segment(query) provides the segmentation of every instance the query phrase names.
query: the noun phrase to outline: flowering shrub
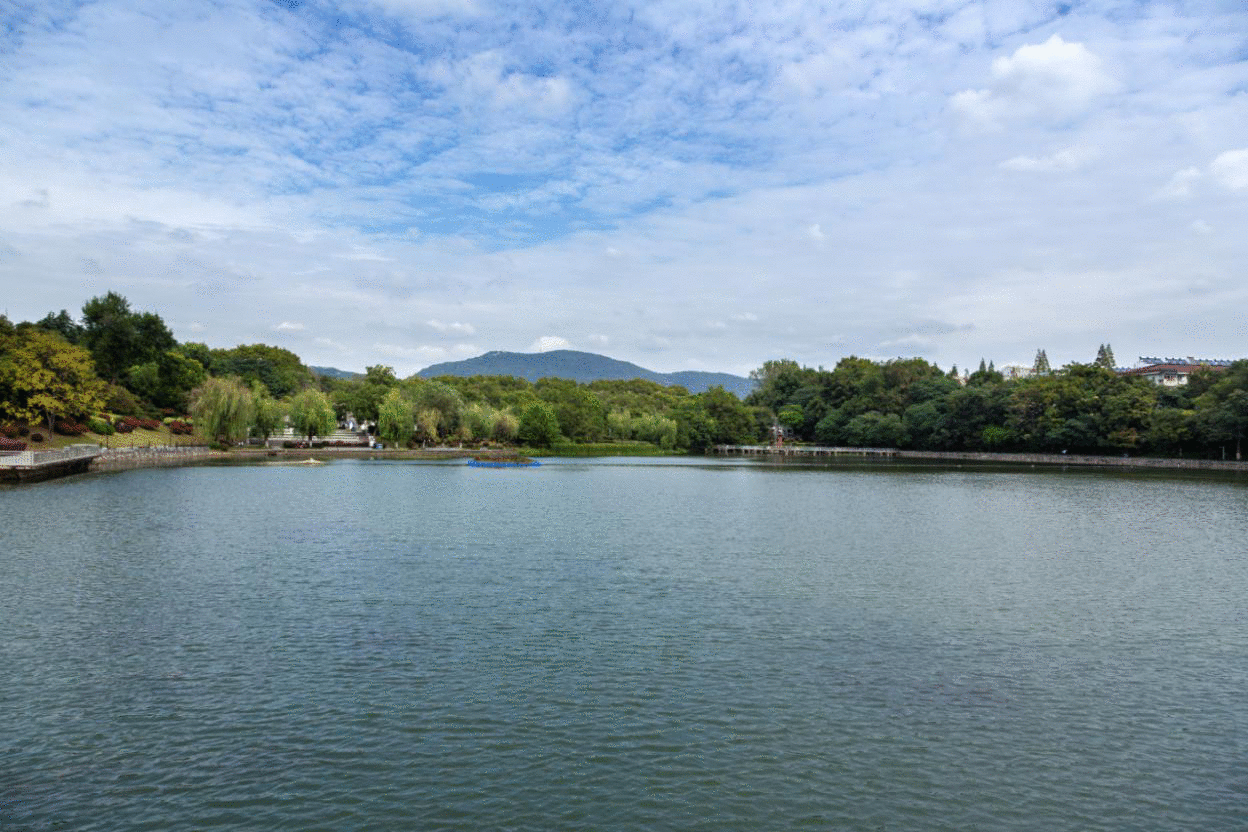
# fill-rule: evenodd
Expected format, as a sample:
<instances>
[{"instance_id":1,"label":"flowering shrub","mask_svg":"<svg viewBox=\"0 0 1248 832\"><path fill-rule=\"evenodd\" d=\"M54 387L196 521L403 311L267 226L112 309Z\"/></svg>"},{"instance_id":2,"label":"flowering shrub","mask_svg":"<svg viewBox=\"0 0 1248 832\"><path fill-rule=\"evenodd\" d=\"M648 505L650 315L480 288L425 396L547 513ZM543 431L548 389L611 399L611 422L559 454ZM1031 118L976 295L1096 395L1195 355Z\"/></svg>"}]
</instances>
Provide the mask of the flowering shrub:
<instances>
[{"instance_id":1,"label":"flowering shrub","mask_svg":"<svg viewBox=\"0 0 1248 832\"><path fill-rule=\"evenodd\" d=\"M155 419L139 418L131 416L125 416L120 419L116 425L119 432L127 433L132 431L137 428L142 428L148 430L157 430L160 426L160 421Z\"/></svg>"},{"instance_id":2,"label":"flowering shrub","mask_svg":"<svg viewBox=\"0 0 1248 832\"><path fill-rule=\"evenodd\" d=\"M175 435L189 435L193 434L193 426L185 421L175 419L170 422L168 426L171 433Z\"/></svg>"},{"instance_id":3,"label":"flowering shrub","mask_svg":"<svg viewBox=\"0 0 1248 832\"><path fill-rule=\"evenodd\" d=\"M0 437L0 451L24 451L27 447L27 443L8 437Z\"/></svg>"},{"instance_id":4,"label":"flowering shrub","mask_svg":"<svg viewBox=\"0 0 1248 832\"><path fill-rule=\"evenodd\" d=\"M7 424L0 428L0 435L9 439L15 439L18 435L18 427L14 424Z\"/></svg>"},{"instance_id":5,"label":"flowering shrub","mask_svg":"<svg viewBox=\"0 0 1248 832\"><path fill-rule=\"evenodd\" d=\"M71 420L60 420L55 423L54 428L56 432L66 436L80 436L88 431L87 426Z\"/></svg>"}]
</instances>

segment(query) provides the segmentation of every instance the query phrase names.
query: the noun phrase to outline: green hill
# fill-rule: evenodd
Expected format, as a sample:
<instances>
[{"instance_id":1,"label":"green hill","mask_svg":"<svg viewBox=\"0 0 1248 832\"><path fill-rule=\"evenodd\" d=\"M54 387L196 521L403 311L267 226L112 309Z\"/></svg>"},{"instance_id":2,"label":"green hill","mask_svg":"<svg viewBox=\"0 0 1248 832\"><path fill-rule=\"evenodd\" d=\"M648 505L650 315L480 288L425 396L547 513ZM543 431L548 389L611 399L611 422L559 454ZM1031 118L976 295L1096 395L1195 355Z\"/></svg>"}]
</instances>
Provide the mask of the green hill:
<instances>
[{"instance_id":1,"label":"green hill","mask_svg":"<svg viewBox=\"0 0 1248 832\"><path fill-rule=\"evenodd\" d=\"M667 386L683 386L692 393L702 392L713 386L719 386L743 399L750 391L754 383L748 378L724 373L685 371L673 373L658 373L631 363L596 354L570 350L556 350L540 353L524 353L492 351L475 358L432 365L416 373L424 379L442 376L512 376L534 381L546 377L571 379L583 383L599 380L630 380L636 378L646 379Z\"/></svg>"}]
</instances>

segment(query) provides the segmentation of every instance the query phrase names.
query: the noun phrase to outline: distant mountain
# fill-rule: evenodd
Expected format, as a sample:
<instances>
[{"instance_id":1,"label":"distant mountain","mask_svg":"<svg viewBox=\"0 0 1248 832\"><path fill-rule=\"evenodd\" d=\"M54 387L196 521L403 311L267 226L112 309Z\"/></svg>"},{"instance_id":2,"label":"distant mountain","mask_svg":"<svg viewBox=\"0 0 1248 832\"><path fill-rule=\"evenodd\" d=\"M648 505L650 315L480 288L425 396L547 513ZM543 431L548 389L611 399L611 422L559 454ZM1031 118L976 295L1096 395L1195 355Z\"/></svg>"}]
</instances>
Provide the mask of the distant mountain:
<instances>
[{"instance_id":1,"label":"distant mountain","mask_svg":"<svg viewBox=\"0 0 1248 832\"><path fill-rule=\"evenodd\" d=\"M512 376L534 381L546 377L571 379L581 383L599 380L628 380L639 378L653 381L664 386L683 386L692 393L702 392L713 386L719 386L743 399L753 388L753 383L749 378L723 373L685 371L673 373L658 373L631 363L596 354L569 350L555 350L541 353L524 353L492 351L472 359L436 364L419 371L417 375L425 379L443 376Z\"/></svg>"},{"instance_id":2,"label":"distant mountain","mask_svg":"<svg viewBox=\"0 0 1248 832\"><path fill-rule=\"evenodd\" d=\"M309 368L314 374L339 379L349 379L361 377L362 374L330 367L309 366Z\"/></svg>"}]
</instances>

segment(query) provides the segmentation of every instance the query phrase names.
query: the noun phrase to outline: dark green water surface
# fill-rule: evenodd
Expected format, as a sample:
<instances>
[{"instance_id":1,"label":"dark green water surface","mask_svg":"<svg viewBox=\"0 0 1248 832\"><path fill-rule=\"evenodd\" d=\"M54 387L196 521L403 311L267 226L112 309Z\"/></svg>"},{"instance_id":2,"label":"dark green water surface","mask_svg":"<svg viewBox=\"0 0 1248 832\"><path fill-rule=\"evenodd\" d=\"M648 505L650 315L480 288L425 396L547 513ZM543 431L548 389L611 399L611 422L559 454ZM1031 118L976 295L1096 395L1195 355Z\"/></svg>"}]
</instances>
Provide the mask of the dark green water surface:
<instances>
[{"instance_id":1,"label":"dark green water surface","mask_svg":"<svg viewBox=\"0 0 1248 832\"><path fill-rule=\"evenodd\" d=\"M1083 472L998 472L951 469L776 467L743 461L547 460L540 469L482 469L456 464L338 461L322 466L187 467L92 475L0 492L0 829L27 830L1237 830L1248 826L1248 492L1243 481Z\"/></svg>"}]
</instances>

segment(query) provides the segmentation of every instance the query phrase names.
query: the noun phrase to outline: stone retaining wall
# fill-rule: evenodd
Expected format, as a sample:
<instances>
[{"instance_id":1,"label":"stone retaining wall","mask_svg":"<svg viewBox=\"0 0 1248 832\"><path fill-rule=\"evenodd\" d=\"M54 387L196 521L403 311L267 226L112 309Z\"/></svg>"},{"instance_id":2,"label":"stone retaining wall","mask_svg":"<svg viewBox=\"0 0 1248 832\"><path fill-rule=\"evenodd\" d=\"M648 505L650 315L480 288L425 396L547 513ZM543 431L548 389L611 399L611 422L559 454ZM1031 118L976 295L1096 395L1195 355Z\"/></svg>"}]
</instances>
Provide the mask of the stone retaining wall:
<instances>
[{"instance_id":1,"label":"stone retaining wall","mask_svg":"<svg viewBox=\"0 0 1248 832\"><path fill-rule=\"evenodd\" d=\"M149 447L133 447L109 449L93 461L90 470L118 470L132 468L182 464L208 458L213 454L210 448L202 446L153 446Z\"/></svg>"},{"instance_id":2,"label":"stone retaining wall","mask_svg":"<svg viewBox=\"0 0 1248 832\"><path fill-rule=\"evenodd\" d=\"M908 451L898 450L893 458L902 459L956 462L960 461L993 463L1114 467L1238 471L1248 472L1248 463L1242 462L1201 459L1167 458L1152 458L1097 455L959 452Z\"/></svg>"}]
</instances>

